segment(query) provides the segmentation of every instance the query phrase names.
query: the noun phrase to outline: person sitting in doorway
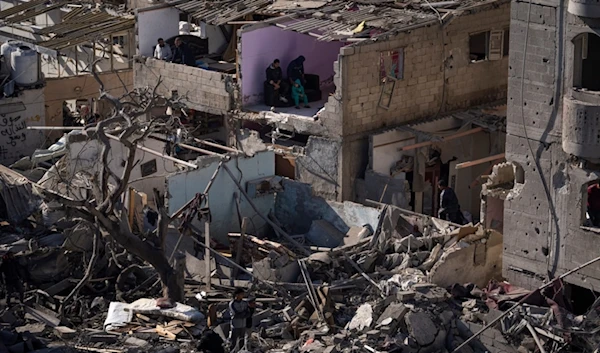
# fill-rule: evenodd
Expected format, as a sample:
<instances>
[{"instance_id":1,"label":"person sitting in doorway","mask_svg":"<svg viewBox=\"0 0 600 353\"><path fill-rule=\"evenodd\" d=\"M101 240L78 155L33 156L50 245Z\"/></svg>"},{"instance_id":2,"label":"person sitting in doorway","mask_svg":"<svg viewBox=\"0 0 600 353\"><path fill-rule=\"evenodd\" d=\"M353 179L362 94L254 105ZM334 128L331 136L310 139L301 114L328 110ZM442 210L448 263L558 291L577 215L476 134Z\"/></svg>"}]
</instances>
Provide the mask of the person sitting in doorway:
<instances>
[{"instance_id":1,"label":"person sitting in doorway","mask_svg":"<svg viewBox=\"0 0 600 353\"><path fill-rule=\"evenodd\" d=\"M600 182L596 181L587 188L588 199L587 200L587 212L589 216L591 222L594 227L600 227Z\"/></svg>"},{"instance_id":2,"label":"person sitting in doorway","mask_svg":"<svg viewBox=\"0 0 600 353\"><path fill-rule=\"evenodd\" d=\"M300 100L302 100L305 108L311 108L308 104L308 99L303 86L300 79L296 79L293 85L292 90L292 97L294 101L296 109L300 109Z\"/></svg>"},{"instance_id":3,"label":"person sitting in doorway","mask_svg":"<svg viewBox=\"0 0 600 353\"><path fill-rule=\"evenodd\" d=\"M440 205L438 211L438 218L457 224L462 225L464 222L458 199L453 189L448 186L447 182L443 179L438 181L438 186L441 191L440 198Z\"/></svg>"},{"instance_id":4,"label":"person sitting in doorway","mask_svg":"<svg viewBox=\"0 0 600 353\"><path fill-rule=\"evenodd\" d=\"M175 49L172 58L172 62L182 64L189 66L195 66L195 60L191 50L187 44L183 42L183 41L179 36L175 40Z\"/></svg>"},{"instance_id":5,"label":"person sitting in doorway","mask_svg":"<svg viewBox=\"0 0 600 353\"><path fill-rule=\"evenodd\" d=\"M287 68L287 75L290 82L293 85L296 80L300 80L302 86L306 85L306 81L304 75L304 68L305 56L299 56L299 57L290 62Z\"/></svg>"},{"instance_id":6,"label":"person sitting in doorway","mask_svg":"<svg viewBox=\"0 0 600 353\"><path fill-rule=\"evenodd\" d=\"M282 102L287 103L288 101L286 97L288 92L289 86L283 79L282 70L280 66L280 59L275 59L271 65L266 69L266 76L268 83L272 86L276 94L278 94L279 98Z\"/></svg>"},{"instance_id":7,"label":"person sitting in doorway","mask_svg":"<svg viewBox=\"0 0 600 353\"><path fill-rule=\"evenodd\" d=\"M155 58L159 60L164 60L168 61L171 60L172 56L172 52L170 46L165 43L162 37L157 40L158 43L155 48L154 53L154 58Z\"/></svg>"}]
</instances>

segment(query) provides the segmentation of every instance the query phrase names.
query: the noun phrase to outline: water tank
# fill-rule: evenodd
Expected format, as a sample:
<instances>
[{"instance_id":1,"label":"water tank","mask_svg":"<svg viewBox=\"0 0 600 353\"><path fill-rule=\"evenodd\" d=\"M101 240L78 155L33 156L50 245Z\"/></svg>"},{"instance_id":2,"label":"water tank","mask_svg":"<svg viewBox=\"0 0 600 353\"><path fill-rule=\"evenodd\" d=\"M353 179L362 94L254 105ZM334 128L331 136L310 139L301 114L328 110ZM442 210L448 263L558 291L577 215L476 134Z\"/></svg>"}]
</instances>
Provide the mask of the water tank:
<instances>
[{"instance_id":1,"label":"water tank","mask_svg":"<svg viewBox=\"0 0 600 353\"><path fill-rule=\"evenodd\" d=\"M40 80L40 63L39 54L33 49L25 45L21 45L11 53L11 77L17 85L26 86L32 85L36 83Z\"/></svg>"}]
</instances>

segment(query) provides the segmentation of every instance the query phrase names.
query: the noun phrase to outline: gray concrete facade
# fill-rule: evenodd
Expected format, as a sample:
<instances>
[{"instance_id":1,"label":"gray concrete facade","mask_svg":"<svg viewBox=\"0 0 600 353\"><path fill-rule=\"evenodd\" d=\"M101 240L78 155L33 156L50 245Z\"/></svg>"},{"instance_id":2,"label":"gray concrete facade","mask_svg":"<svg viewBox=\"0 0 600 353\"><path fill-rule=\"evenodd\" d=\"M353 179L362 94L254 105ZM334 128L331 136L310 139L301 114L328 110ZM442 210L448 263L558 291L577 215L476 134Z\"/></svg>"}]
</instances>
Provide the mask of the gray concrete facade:
<instances>
[{"instance_id":1,"label":"gray concrete facade","mask_svg":"<svg viewBox=\"0 0 600 353\"><path fill-rule=\"evenodd\" d=\"M600 231L584 227L588 182L600 178L600 168L594 167L592 148L597 148L598 139L597 132L597 92L581 91L577 85L580 55L575 43L582 33L600 33L600 21L571 14L569 1L512 1L511 14L506 159L525 170L524 186L512 190L504 204L504 249L503 274L513 284L529 288L538 287L547 276L557 276L598 256ZM600 286L600 264L595 264L565 279L569 283L597 290ZM586 2L578 1L578 7Z\"/></svg>"}]
</instances>

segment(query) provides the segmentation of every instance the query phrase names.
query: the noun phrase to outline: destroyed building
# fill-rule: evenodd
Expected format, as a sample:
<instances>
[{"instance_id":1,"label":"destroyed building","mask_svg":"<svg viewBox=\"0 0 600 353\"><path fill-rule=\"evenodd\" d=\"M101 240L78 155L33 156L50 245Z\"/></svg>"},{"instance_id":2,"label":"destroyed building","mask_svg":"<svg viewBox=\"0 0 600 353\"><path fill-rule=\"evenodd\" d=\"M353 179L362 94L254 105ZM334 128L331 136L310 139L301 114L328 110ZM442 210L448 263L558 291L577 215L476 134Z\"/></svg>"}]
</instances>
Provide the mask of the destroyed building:
<instances>
[{"instance_id":1,"label":"destroyed building","mask_svg":"<svg viewBox=\"0 0 600 353\"><path fill-rule=\"evenodd\" d=\"M115 95L120 95L133 88L132 62L131 58L134 51L134 21L133 16L119 12L118 9L98 6L90 3L42 2L34 0L16 3L12 1L0 1L0 19L2 23L0 30L0 41L5 49L1 52L10 63L10 48L27 47L37 53L36 72L46 80L40 98L45 106L42 125L59 127L65 125L74 125L74 121L85 119L96 114L107 115L111 108L106 103L98 100L99 85L91 77L91 69L93 65L106 84L107 91ZM48 133L49 140L53 141L63 133ZM30 155L32 151L28 150L18 156ZM43 147L39 143L36 148Z\"/></svg>"},{"instance_id":2,"label":"destroyed building","mask_svg":"<svg viewBox=\"0 0 600 353\"><path fill-rule=\"evenodd\" d=\"M599 228L592 220L593 215L588 208L588 188L600 178L598 165L600 161L598 131L598 63L600 44L597 3L572 0L567 2L531 2L513 1L511 20L506 156L514 179L504 177L504 187L497 185L496 189L505 192L504 211L504 274L512 283L529 288L537 287L547 276L557 276L596 257ZM566 279L570 290L588 304L594 296L588 289L597 291L600 284L600 267L596 264Z\"/></svg>"},{"instance_id":3,"label":"destroyed building","mask_svg":"<svg viewBox=\"0 0 600 353\"><path fill-rule=\"evenodd\" d=\"M451 179L453 188L460 189L461 204L479 219L480 175L489 173L492 163L504 159L504 105L507 83L510 3L501 1L467 1L431 7L425 4L343 2L237 1L225 9L202 2L172 2L137 10L138 52L144 58L135 64L135 86L149 86L163 76L162 90L188 96L187 106L204 114L207 122L221 120L228 130L241 126L259 131L265 142L271 144L277 155L277 170L286 176L312 185L315 194L329 199L361 201L368 199L382 200L420 212L436 214L437 180L443 177ZM276 106L265 92L265 71L274 59L280 59L284 75L288 63L300 55L304 56L310 108L296 109L292 106ZM177 36L177 22L184 18L198 26L198 35L189 43L198 50L198 67L186 67L148 58L158 37ZM388 183L390 187L374 189L372 185ZM228 144L235 145L234 137L229 133ZM455 165L471 161L458 170ZM443 157L429 158L436 153Z\"/></svg>"}]
</instances>

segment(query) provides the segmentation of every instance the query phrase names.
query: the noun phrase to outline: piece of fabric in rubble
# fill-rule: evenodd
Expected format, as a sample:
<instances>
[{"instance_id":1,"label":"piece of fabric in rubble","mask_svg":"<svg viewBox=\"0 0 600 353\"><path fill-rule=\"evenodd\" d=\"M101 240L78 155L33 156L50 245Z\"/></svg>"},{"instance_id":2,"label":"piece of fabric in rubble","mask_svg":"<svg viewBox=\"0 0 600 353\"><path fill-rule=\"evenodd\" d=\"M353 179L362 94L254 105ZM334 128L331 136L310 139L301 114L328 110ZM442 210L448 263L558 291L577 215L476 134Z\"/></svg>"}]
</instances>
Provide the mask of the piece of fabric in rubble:
<instances>
[{"instance_id":1,"label":"piece of fabric in rubble","mask_svg":"<svg viewBox=\"0 0 600 353\"><path fill-rule=\"evenodd\" d=\"M11 223L16 224L20 223L26 219L32 214L37 211L42 203L41 197L34 191L31 184L26 178L15 172L3 166L0 166L0 195L1 199L0 212L0 217L7 219Z\"/></svg>"}]
</instances>

